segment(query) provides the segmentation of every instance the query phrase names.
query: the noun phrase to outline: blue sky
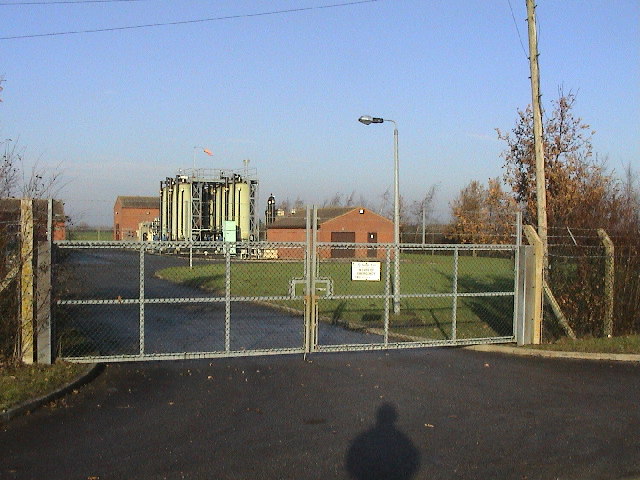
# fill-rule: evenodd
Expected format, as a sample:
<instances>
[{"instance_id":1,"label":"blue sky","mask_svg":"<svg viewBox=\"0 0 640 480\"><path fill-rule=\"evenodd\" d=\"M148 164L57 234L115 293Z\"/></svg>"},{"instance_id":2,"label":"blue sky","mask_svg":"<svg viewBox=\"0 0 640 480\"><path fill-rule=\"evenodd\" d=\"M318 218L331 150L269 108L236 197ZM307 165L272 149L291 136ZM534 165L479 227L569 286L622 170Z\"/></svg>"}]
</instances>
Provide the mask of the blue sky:
<instances>
[{"instance_id":1,"label":"blue sky","mask_svg":"<svg viewBox=\"0 0 640 480\"><path fill-rule=\"evenodd\" d=\"M393 186L393 124L364 126L356 121L364 113L398 121L401 193L409 201L420 198L432 184L440 184L435 207L444 212L452 198L472 179L483 181L502 174L501 144L494 129L510 130L514 125L517 110L531 103L525 0L389 0L263 16L253 14L342 3L337 0L171 0L41 5L5 5L25 0L0 1L0 37L5 37L236 16L232 19L108 32L0 40L0 74L6 78L0 106L0 138L18 140L28 162L62 167L66 184L61 194L74 221L110 225L116 195L156 195L160 180L191 164L195 144L211 149L215 156L196 155L197 168L242 168L244 158L258 171L261 198L258 210L263 212L267 195L319 204L336 193L348 194L354 191L378 203L383 192ZM628 164L640 171L640 1L539 0L537 9L542 93L546 108L561 88L579 93L575 112L595 129L594 150L619 172Z\"/></svg>"}]
</instances>

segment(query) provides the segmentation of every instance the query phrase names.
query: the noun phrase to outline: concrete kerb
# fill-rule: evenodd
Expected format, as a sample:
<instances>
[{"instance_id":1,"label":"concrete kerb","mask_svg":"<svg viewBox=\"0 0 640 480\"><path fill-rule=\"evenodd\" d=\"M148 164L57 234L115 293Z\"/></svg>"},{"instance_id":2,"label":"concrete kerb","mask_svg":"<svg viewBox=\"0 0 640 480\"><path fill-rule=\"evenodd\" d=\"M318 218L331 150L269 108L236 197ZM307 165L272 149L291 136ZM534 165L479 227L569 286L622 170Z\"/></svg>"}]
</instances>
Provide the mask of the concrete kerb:
<instances>
[{"instance_id":1,"label":"concrete kerb","mask_svg":"<svg viewBox=\"0 0 640 480\"><path fill-rule=\"evenodd\" d=\"M40 407L57 399L62 397L97 377L104 367L102 364L91 364L85 371L72 381L52 392L39 398L33 399L11 408L4 412L0 413L0 424L8 423L12 419L18 416L31 412Z\"/></svg>"},{"instance_id":2,"label":"concrete kerb","mask_svg":"<svg viewBox=\"0 0 640 480\"><path fill-rule=\"evenodd\" d=\"M477 345L467 346L463 348L476 351L500 353L506 354L524 356L550 358L601 361L632 362L640 363L640 354L625 354L603 353L574 352L545 350L504 345L493 345Z\"/></svg>"}]
</instances>

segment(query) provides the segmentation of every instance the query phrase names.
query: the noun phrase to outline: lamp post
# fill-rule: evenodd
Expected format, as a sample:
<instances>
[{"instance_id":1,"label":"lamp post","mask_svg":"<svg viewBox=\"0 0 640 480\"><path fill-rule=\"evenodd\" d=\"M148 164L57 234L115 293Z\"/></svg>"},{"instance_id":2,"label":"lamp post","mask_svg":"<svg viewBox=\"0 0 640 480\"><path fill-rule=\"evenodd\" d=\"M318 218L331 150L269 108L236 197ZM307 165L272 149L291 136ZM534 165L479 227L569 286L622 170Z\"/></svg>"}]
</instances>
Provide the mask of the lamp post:
<instances>
[{"instance_id":1,"label":"lamp post","mask_svg":"<svg viewBox=\"0 0 640 480\"><path fill-rule=\"evenodd\" d=\"M394 221L394 270L393 287L394 293L393 306L393 310L396 315L400 312L400 273L399 269L400 261L399 257L400 251L399 247L400 239L399 228L400 224L399 211L399 171L398 148L398 133L397 124L394 120L368 116L361 116L358 121L366 125L374 123L379 123L390 122L394 124Z\"/></svg>"}]
</instances>

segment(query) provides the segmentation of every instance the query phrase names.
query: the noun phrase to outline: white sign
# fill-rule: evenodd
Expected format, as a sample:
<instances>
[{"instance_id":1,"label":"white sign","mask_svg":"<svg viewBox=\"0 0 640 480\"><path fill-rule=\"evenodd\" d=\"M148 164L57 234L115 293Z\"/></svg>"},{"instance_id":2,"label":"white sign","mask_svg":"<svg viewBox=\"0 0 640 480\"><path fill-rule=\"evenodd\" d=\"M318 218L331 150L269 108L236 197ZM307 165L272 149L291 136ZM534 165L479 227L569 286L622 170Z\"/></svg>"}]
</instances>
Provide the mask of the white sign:
<instances>
[{"instance_id":1,"label":"white sign","mask_svg":"<svg viewBox=\"0 0 640 480\"><path fill-rule=\"evenodd\" d=\"M380 262L352 262L352 281L380 281Z\"/></svg>"}]
</instances>

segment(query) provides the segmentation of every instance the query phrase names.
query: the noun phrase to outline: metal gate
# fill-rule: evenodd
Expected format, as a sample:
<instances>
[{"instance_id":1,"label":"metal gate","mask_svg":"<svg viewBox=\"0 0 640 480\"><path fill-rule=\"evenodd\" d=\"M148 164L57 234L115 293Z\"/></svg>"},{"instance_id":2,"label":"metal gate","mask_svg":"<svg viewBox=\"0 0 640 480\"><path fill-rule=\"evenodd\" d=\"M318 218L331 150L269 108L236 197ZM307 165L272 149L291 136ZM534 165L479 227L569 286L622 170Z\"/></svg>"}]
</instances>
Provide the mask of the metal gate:
<instances>
[{"instance_id":1,"label":"metal gate","mask_svg":"<svg viewBox=\"0 0 640 480\"><path fill-rule=\"evenodd\" d=\"M315 222L309 220L305 242L87 242L67 241L55 242L54 317L58 356L80 362L207 358L256 355L388 349L513 342L519 308L519 237L513 245L438 245L329 243L316 242ZM338 248L349 256L331 255Z\"/></svg>"}]
</instances>

